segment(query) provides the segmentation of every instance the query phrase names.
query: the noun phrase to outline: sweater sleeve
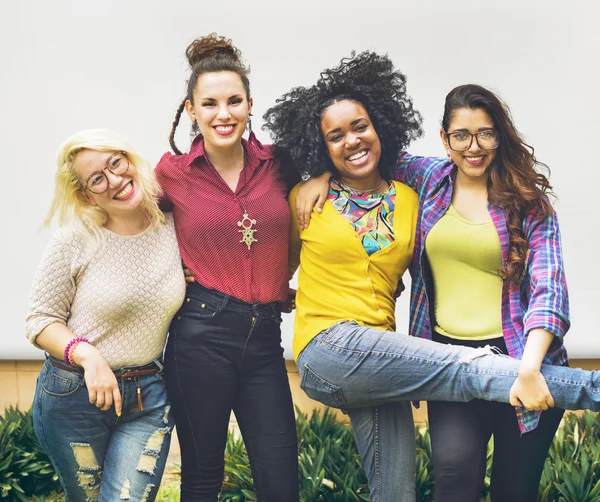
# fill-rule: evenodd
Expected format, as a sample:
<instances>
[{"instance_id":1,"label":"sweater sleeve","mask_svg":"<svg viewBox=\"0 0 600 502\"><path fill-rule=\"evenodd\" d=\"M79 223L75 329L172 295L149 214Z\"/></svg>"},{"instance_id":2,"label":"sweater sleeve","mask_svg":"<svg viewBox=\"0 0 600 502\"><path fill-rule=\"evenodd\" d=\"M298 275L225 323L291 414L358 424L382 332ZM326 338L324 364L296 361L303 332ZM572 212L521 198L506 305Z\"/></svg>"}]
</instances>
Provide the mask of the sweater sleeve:
<instances>
[{"instance_id":1,"label":"sweater sleeve","mask_svg":"<svg viewBox=\"0 0 600 502\"><path fill-rule=\"evenodd\" d=\"M26 319L26 336L36 347L40 348L36 343L36 339L40 332L49 325L56 322L66 325L76 290L76 285L73 273L73 257L72 232L60 228L54 235L47 247L35 275L29 298L28 313Z\"/></svg>"}]
</instances>

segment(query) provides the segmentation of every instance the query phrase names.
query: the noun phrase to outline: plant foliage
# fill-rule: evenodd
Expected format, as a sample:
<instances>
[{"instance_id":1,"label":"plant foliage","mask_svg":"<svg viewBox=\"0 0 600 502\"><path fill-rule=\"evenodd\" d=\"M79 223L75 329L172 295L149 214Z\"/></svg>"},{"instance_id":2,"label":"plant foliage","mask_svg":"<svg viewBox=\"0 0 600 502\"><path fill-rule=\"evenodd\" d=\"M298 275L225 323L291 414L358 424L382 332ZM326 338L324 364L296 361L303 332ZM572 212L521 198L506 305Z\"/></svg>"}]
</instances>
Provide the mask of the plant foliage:
<instances>
[{"instance_id":1,"label":"plant foliage","mask_svg":"<svg viewBox=\"0 0 600 502\"><path fill-rule=\"evenodd\" d=\"M57 476L48 458L40 446L33 429L32 411L22 412L16 408L10 407L4 411L4 417L0 416L0 500L13 501L30 501L32 496L44 495L60 488Z\"/></svg>"},{"instance_id":2,"label":"plant foliage","mask_svg":"<svg viewBox=\"0 0 600 502\"><path fill-rule=\"evenodd\" d=\"M314 413L309 417L297 409L297 425L299 444L299 478L300 500L304 502L360 502L369 500L366 476L362 468L351 428L338 421L334 412L325 409ZM598 413L566 414L550 450L541 479L538 502L600 502L600 432ZM60 488L50 462L39 446L33 430L31 411L23 413L11 407L6 410L4 418L0 417L0 501L49 500L39 498ZM225 458L225 475L221 500L229 502L256 502L251 470L242 438L232 432L228 435ZM434 478L428 426L420 426L415 429L416 439L416 478L417 500L421 502L434 502ZM481 501L489 501L490 472L494 445L490 442L487 458L487 469ZM176 500L176 487L170 487L170 496L164 500Z\"/></svg>"}]
</instances>

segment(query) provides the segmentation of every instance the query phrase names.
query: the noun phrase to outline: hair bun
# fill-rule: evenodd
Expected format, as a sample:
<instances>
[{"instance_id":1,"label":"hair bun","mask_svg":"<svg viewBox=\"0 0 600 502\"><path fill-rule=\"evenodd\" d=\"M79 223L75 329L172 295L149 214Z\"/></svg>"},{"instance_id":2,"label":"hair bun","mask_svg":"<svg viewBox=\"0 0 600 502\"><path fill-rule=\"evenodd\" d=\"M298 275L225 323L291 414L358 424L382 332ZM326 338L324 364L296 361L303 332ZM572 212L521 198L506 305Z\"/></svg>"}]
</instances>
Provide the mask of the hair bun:
<instances>
[{"instance_id":1,"label":"hair bun","mask_svg":"<svg viewBox=\"0 0 600 502\"><path fill-rule=\"evenodd\" d=\"M226 55L236 60L236 62L240 62L241 54L239 50L232 45L231 39L222 36L218 36L215 32L195 40L187 47L186 54L190 67L192 67L204 58L211 56Z\"/></svg>"}]
</instances>

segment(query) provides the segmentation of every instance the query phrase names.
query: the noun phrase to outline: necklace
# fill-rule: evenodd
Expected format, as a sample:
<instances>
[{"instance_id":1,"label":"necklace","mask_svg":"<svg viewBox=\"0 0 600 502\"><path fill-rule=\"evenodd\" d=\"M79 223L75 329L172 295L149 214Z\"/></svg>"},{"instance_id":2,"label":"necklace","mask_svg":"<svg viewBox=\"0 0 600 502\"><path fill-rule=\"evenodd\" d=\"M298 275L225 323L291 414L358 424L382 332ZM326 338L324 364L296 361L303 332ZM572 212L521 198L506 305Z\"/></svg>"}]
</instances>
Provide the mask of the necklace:
<instances>
[{"instance_id":1,"label":"necklace","mask_svg":"<svg viewBox=\"0 0 600 502\"><path fill-rule=\"evenodd\" d=\"M245 155L244 158L244 166L242 170L244 177L244 188L245 192L244 197L244 211L242 219L236 223L238 227L240 227L238 231L242 233L242 238L239 242L247 245L248 250L250 250L253 243L258 241L254 236L256 230L253 225L256 225L256 220L249 217L248 212L248 204L247 195L248 191L245 168Z\"/></svg>"},{"instance_id":2,"label":"necklace","mask_svg":"<svg viewBox=\"0 0 600 502\"><path fill-rule=\"evenodd\" d=\"M380 189L383 184L384 184L385 180L383 178L381 181L375 188L369 189L357 189L350 186L345 183L340 179L339 182L340 186L344 189L353 192L357 194L366 193L371 193L375 192Z\"/></svg>"},{"instance_id":3,"label":"necklace","mask_svg":"<svg viewBox=\"0 0 600 502\"><path fill-rule=\"evenodd\" d=\"M249 217L248 212L248 207L246 179L245 165L246 163L246 152L244 151L242 172L244 177L244 185L243 189L245 189L244 200L243 215L241 220L237 222L237 226L241 228L237 231L242 233L242 239L238 242L246 244L249 250L251 249L251 245L258 240L253 236L257 229L253 228L256 224L256 220ZM205 157L209 165L218 172L207 156Z\"/></svg>"}]
</instances>

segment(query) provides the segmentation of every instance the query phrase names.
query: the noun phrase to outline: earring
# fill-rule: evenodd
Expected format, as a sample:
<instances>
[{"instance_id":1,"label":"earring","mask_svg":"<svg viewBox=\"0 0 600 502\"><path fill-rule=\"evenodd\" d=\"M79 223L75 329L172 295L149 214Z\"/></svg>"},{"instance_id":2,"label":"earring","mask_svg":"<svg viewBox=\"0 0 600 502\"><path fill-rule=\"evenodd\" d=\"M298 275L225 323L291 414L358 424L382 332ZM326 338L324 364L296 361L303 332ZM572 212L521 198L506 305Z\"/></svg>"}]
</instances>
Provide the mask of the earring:
<instances>
[{"instance_id":1,"label":"earring","mask_svg":"<svg viewBox=\"0 0 600 502\"><path fill-rule=\"evenodd\" d=\"M252 123L251 119L252 115L253 114L249 113L247 119L247 129L250 135L252 132Z\"/></svg>"},{"instance_id":2,"label":"earring","mask_svg":"<svg viewBox=\"0 0 600 502\"><path fill-rule=\"evenodd\" d=\"M447 157L450 158L451 158L451 155L449 150L445 150L447 151Z\"/></svg>"},{"instance_id":3,"label":"earring","mask_svg":"<svg viewBox=\"0 0 600 502\"><path fill-rule=\"evenodd\" d=\"M190 132L190 136L193 138L198 135L199 131L199 127L197 121L193 119Z\"/></svg>"}]
</instances>

